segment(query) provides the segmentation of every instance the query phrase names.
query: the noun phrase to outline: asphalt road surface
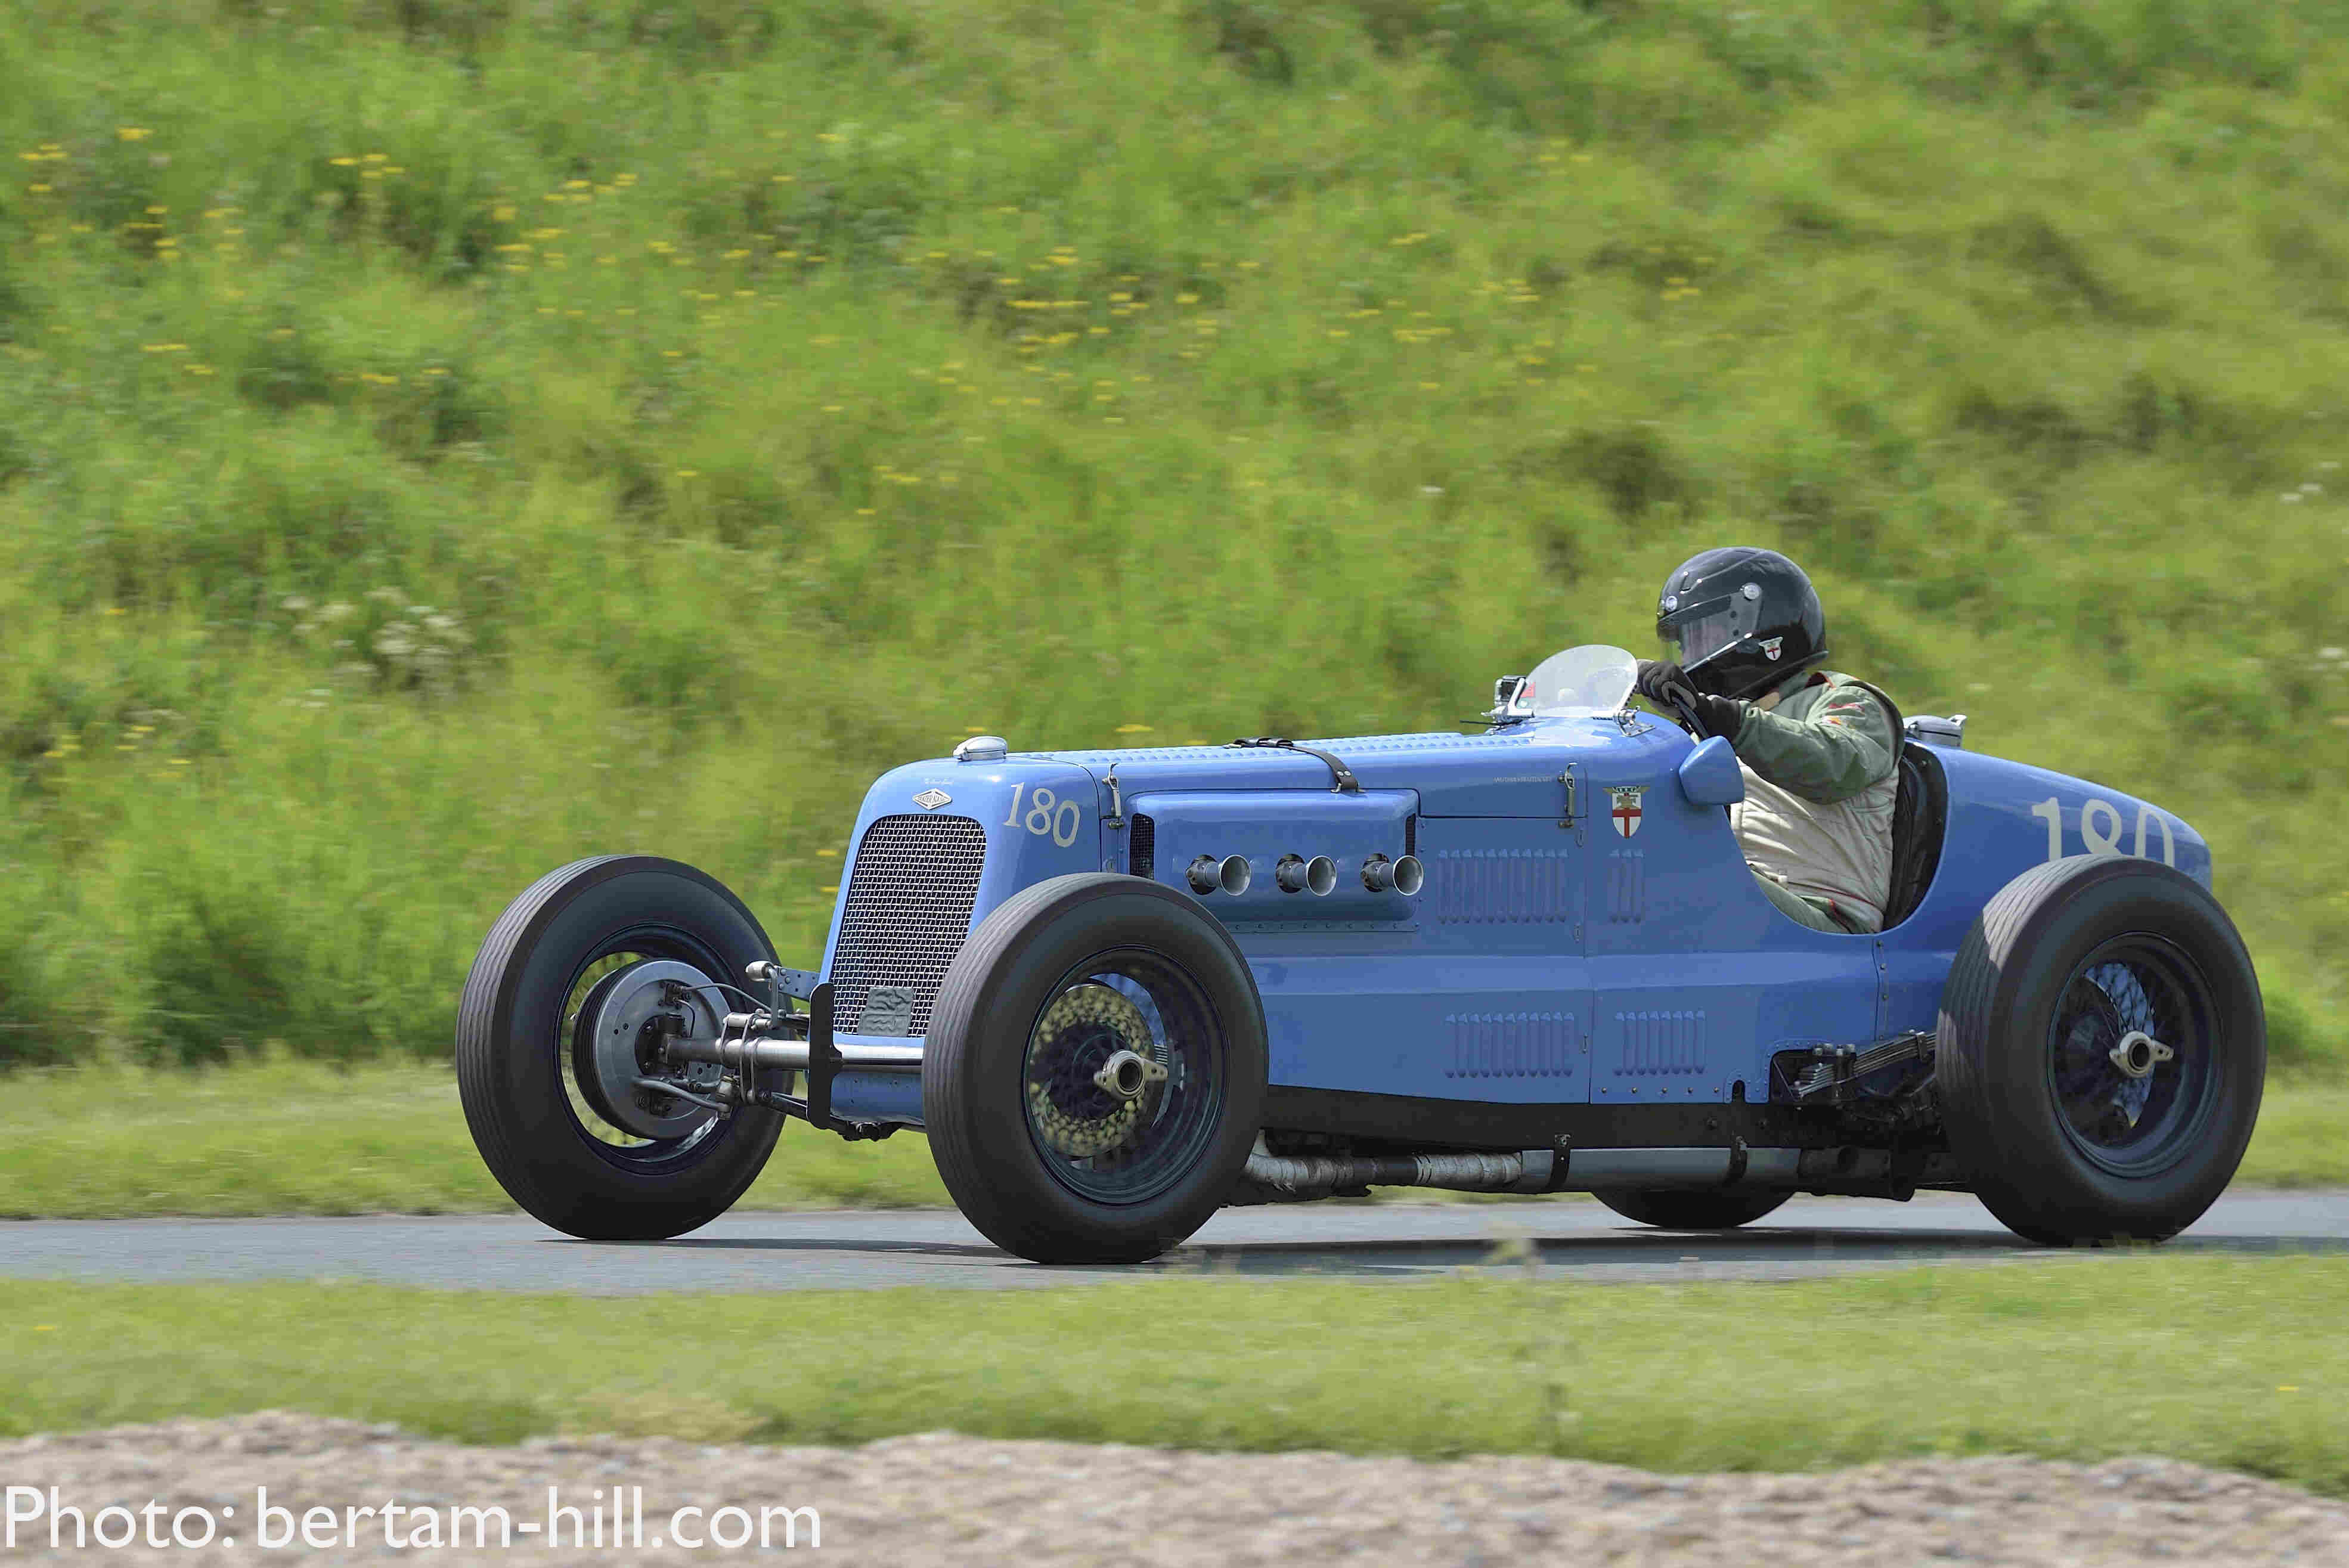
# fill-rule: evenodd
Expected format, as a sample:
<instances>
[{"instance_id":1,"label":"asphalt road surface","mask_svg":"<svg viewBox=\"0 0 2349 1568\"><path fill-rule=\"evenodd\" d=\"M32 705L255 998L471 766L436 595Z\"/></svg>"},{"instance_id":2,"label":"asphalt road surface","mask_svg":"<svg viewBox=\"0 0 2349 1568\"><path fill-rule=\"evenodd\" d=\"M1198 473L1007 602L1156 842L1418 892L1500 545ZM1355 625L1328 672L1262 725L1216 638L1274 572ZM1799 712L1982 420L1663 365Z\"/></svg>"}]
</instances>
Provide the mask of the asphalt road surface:
<instances>
[{"instance_id":1,"label":"asphalt road surface","mask_svg":"<svg viewBox=\"0 0 2349 1568\"><path fill-rule=\"evenodd\" d=\"M1224 1211L1185 1247L1154 1264L1129 1268L1037 1266L999 1252L953 1212L740 1212L667 1243L597 1243L574 1241L520 1217L0 1222L0 1277L133 1282L344 1280L421 1286L594 1294L941 1286L990 1288L1048 1286L1183 1274L1260 1280L1308 1276L1371 1281L1429 1279L1465 1267L1536 1267L1544 1277L1613 1283L1708 1279L1785 1280L1884 1266L2070 1256L2020 1243L1968 1195L1922 1194L1909 1203L1798 1197L1755 1226L1725 1234L1666 1233L1630 1224L1593 1201L1457 1204L1310 1204ZM2349 1253L2349 1191L2240 1192L2229 1195L2165 1252Z\"/></svg>"}]
</instances>

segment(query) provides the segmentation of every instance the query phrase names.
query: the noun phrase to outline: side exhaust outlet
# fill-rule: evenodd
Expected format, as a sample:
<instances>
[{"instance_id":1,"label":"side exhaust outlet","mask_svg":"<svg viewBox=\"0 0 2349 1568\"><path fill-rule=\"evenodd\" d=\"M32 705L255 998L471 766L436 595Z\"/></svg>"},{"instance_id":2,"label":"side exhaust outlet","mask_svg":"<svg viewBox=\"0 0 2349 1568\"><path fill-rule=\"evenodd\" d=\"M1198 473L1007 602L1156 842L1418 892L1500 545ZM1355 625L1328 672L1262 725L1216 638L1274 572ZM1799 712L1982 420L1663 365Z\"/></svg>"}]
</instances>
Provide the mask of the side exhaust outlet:
<instances>
[{"instance_id":1,"label":"side exhaust outlet","mask_svg":"<svg viewBox=\"0 0 2349 1568\"><path fill-rule=\"evenodd\" d=\"M1283 856L1276 869L1276 879L1285 892L1309 892L1317 896L1328 896L1336 885L1336 869L1333 861L1327 856L1316 856L1309 861L1295 854Z\"/></svg>"},{"instance_id":2,"label":"side exhaust outlet","mask_svg":"<svg viewBox=\"0 0 2349 1568\"><path fill-rule=\"evenodd\" d=\"M1382 854L1371 856L1364 863L1361 872L1361 881L1366 889L1373 892L1395 892L1408 897L1416 895L1423 885L1423 866L1415 856L1406 855L1392 861Z\"/></svg>"},{"instance_id":3,"label":"side exhaust outlet","mask_svg":"<svg viewBox=\"0 0 2349 1568\"><path fill-rule=\"evenodd\" d=\"M1237 855L1227 856L1219 861L1209 855L1199 855L1186 867L1186 878L1192 890L1204 897L1219 890L1229 895L1237 896L1246 892L1251 882L1251 873L1247 858Z\"/></svg>"}]
</instances>

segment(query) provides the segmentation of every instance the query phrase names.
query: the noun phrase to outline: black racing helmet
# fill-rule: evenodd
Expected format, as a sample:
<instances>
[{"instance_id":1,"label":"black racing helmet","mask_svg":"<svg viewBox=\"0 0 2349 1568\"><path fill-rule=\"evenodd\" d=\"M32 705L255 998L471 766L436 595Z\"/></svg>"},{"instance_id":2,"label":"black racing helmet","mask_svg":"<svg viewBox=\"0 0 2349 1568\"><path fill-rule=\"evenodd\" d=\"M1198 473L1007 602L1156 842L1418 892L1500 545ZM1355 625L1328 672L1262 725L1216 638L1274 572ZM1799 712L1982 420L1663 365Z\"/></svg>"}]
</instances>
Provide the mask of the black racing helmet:
<instances>
[{"instance_id":1,"label":"black racing helmet","mask_svg":"<svg viewBox=\"0 0 2349 1568\"><path fill-rule=\"evenodd\" d=\"M1660 596L1656 628L1672 660L1682 667L1698 691L1723 698L1747 698L1782 683L1789 675L1822 661L1828 652L1823 606L1809 579L1792 561L1774 552L1748 546L1711 549L1689 559L1669 575Z\"/></svg>"}]
</instances>

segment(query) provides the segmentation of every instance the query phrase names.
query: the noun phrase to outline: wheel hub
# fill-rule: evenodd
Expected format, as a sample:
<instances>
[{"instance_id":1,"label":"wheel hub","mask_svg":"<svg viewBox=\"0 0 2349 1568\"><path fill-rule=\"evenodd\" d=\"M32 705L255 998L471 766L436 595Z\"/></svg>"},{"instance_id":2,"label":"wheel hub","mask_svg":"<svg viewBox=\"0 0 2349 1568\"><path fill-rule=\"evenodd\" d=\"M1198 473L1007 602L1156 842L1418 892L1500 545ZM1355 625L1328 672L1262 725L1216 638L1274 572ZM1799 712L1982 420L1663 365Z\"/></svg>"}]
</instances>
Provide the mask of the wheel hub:
<instances>
[{"instance_id":1,"label":"wheel hub","mask_svg":"<svg viewBox=\"0 0 2349 1568\"><path fill-rule=\"evenodd\" d=\"M1093 1084L1120 1099L1132 1100L1138 1099L1151 1083L1164 1081L1168 1075L1164 1066L1128 1048L1119 1048L1092 1077Z\"/></svg>"},{"instance_id":2,"label":"wheel hub","mask_svg":"<svg viewBox=\"0 0 2349 1568\"><path fill-rule=\"evenodd\" d=\"M2175 1137L2181 1109L2182 1073L2190 1064L2181 1054L2175 995L2160 965L2109 946L2077 971L2064 995L2054 1038L2054 1086L2071 1133L2094 1158L2135 1161Z\"/></svg>"},{"instance_id":3,"label":"wheel hub","mask_svg":"<svg viewBox=\"0 0 2349 1568\"><path fill-rule=\"evenodd\" d=\"M1071 987L1052 1001L1038 1022L1026 1085L1030 1118L1042 1141L1056 1152L1079 1160L1106 1154L1133 1142L1169 1074L1146 1018L1133 1002L1107 985L1088 982Z\"/></svg>"},{"instance_id":4,"label":"wheel hub","mask_svg":"<svg viewBox=\"0 0 2349 1568\"><path fill-rule=\"evenodd\" d=\"M691 965L667 959L647 959L620 969L598 982L581 1008L574 1038L574 1069L595 1110L626 1133L659 1141L685 1137L714 1114L706 1105L647 1086L647 1080L672 1079L685 1094L702 1093L714 1085L718 1069L698 1063L681 1071L662 1067L661 1047L671 1033L705 1040L717 1035L724 1012L724 997L707 975Z\"/></svg>"},{"instance_id":5,"label":"wheel hub","mask_svg":"<svg viewBox=\"0 0 2349 1568\"><path fill-rule=\"evenodd\" d=\"M2141 1030L2134 1030L2124 1036L2108 1054L2109 1059L2129 1078L2144 1078L2160 1063L2173 1059L2176 1054L2172 1048Z\"/></svg>"}]
</instances>

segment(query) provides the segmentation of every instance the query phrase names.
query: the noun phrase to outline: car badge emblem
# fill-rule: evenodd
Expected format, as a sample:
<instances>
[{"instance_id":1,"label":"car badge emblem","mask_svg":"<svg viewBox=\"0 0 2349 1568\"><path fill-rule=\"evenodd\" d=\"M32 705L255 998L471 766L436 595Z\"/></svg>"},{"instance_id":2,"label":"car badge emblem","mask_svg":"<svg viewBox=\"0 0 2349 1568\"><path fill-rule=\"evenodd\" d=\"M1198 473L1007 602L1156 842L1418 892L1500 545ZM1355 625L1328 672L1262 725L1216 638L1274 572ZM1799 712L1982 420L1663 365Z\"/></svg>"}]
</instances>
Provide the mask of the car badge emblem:
<instances>
[{"instance_id":1,"label":"car badge emblem","mask_svg":"<svg viewBox=\"0 0 2349 1568\"><path fill-rule=\"evenodd\" d=\"M927 789L913 797L913 801L926 810L935 810L951 802L951 796L935 788Z\"/></svg>"},{"instance_id":2,"label":"car badge emblem","mask_svg":"<svg viewBox=\"0 0 2349 1568\"><path fill-rule=\"evenodd\" d=\"M1628 839L1638 833L1643 816L1642 799L1645 787L1609 788L1612 804L1610 816L1619 836Z\"/></svg>"},{"instance_id":3,"label":"car badge emblem","mask_svg":"<svg viewBox=\"0 0 2349 1568\"><path fill-rule=\"evenodd\" d=\"M1762 640L1759 645L1767 659L1775 662L1780 658L1783 642L1782 636Z\"/></svg>"},{"instance_id":4,"label":"car badge emblem","mask_svg":"<svg viewBox=\"0 0 2349 1568\"><path fill-rule=\"evenodd\" d=\"M855 1025L855 1033L874 1036L910 1036L913 1032L914 998L911 990L899 986L874 985L868 990L864 1006Z\"/></svg>"}]
</instances>

